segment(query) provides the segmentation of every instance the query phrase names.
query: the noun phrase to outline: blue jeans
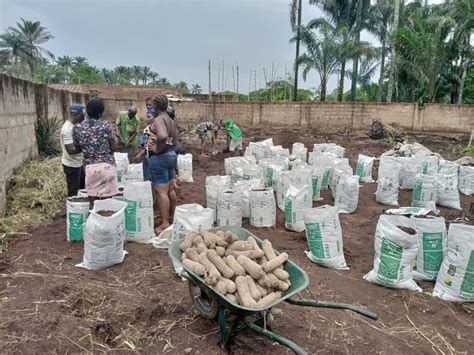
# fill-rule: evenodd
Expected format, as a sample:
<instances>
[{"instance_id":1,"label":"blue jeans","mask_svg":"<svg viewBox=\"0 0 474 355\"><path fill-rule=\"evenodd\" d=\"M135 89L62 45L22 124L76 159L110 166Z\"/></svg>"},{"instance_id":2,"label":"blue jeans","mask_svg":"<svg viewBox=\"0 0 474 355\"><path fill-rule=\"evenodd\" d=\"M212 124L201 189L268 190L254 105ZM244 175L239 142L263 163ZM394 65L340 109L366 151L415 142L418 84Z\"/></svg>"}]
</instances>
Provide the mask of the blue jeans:
<instances>
[{"instance_id":1,"label":"blue jeans","mask_svg":"<svg viewBox=\"0 0 474 355\"><path fill-rule=\"evenodd\" d=\"M158 155L153 155L148 158L146 156L143 161L143 171L145 179L150 180L152 184L167 184L175 178L176 169L177 161L177 156L174 150L166 153Z\"/></svg>"}]
</instances>

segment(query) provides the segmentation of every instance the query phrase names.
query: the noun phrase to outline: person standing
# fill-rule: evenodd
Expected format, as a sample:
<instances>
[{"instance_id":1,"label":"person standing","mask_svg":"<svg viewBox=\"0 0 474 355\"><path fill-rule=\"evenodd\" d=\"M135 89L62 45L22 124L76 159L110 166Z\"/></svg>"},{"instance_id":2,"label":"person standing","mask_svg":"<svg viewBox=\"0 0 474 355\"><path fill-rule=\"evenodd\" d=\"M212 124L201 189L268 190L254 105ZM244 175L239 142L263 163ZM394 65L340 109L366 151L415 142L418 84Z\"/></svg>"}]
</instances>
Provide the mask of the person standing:
<instances>
[{"instance_id":1,"label":"person standing","mask_svg":"<svg viewBox=\"0 0 474 355\"><path fill-rule=\"evenodd\" d=\"M116 120L116 124L118 133L119 143L119 151L128 153L129 158L130 162L133 158L139 143L140 119L137 115L137 107L133 106L130 106L127 111L123 111L119 112Z\"/></svg>"},{"instance_id":2,"label":"person standing","mask_svg":"<svg viewBox=\"0 0 474 355\"><path fill-rule=\"evenodd\" d=\"M228 136L228 149L232 154L233 156L242 155L243 146L242 143L242 132L240 128L236 125L234 120L230 119L225 120L221 120L221 124L227 132Z\"/></svg>"},{"instance_id":3,"label":"person standing","mask_svg":"<svg viewBox=\"0 0 474 355\"><path fill-rule=\"evenodd\" d=\"M161 219L161 225L154 230L157 235L170 226L170 222L173 219L176 206L176 193L174 183L177 161L177 156L175 150L178 134L176 123L167 113L168 103L166 96L162 95L154 98L154 108L158 116L154 118L153 122L149 128L154 139L149 139L146 144L148 155L148 159L144 159L143 163L144 175L150 179L157 199L157 204Z\"/></svg>"},{"instance_id":4,"label":"person standing","mask_svg":"<svg viewBox=\"0 0 474 355\"><path fill-rule=\"evenodd\" d=\"M117 173L113 154L117 147L111 124L102 118L105 107L101 100L93 99L86 104L87 119L73 128L73 141L77 152L83 152L84 157L85 175L85 184L92 208L94 200L98 199L111 197L119 193L117 182Z\"/></svg>"},{"instance_id":5,"label":"person standing","mask_svg":"<svg viewBox=\"0 0 474 355\"><path fill-rule=\"evenodd\" d=\"M84 119L85 113L83 105L77 103L69 106L69 116L64 123L61 129L60 136L60 143L62 151L62 157L61 161L63 166L63 170L66 176L67 190L67 196L69 197L76 196L79 190L85 188L85 174L83 164L83 153L75 153L75 148L73 140L73 129L75 125L81 123Z\"/></svg>"}]
</instances>

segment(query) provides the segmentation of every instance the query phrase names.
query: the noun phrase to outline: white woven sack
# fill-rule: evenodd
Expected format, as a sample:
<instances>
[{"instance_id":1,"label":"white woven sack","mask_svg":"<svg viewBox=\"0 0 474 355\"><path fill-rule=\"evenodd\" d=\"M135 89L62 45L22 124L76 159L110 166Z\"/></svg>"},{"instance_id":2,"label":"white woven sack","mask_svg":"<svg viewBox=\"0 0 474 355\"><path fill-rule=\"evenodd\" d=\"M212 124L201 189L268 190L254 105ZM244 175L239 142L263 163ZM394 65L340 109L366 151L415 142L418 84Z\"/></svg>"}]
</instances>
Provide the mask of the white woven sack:
<instances>
[{"instance_id":1,"label":"white woven sack","mask_svg":"<svg viewBox=\"0 0 474 355\"><path fill-rule=\"evenodd\" d=\"M237 190L225 190L218 193L217 212L217 226L235 226L242 227L242 216L243 212L242 201L242 193Z\"/></svg>"},{"instance_id":2,"label":"white woven sack","mask_svg":"<svg viewBox=\"0 0 474 355\"><path fill-rule=\"evenodd\" d=\"M337 194L337 189L340 181L343 176L351 176L353 175L353 171L349 164L348 159L344 159L337 163L330 178L330 186L333 199L335 199Z\"/></svg>"},{"instance_id":3,"label":"white woven sack","mask_svg":"<svg viewBox=\"0 0 474 355\"><path fill-rule=\"evenodd\" d=\"M458 189L458 175L455 173L437 173L435 175L437 191L436 198L436 204L445 207L457 209L461 209L459 192Z\"/></svg>"},{"instance_id":4,"label":"white woven sack","mask_svg":"<svg viewBox=\"0 0 474 355\"><path fill-rule=\"evenodd\" d=\"M357 210L359 195L359 175L341 175L341 176L337 185L335 196L335 206L338 210L339 213L353 213Z\"/></svg>"},{"instance_id":5,"label":"white woven sack","mask_svg":"<svg viewBox=\"0 0 474 355\"><path fill-rule=\"evenodd\" d=\"M294 143L292 146L292 155L296 156L298 158L303 162L307 162L307 156L308 150L304 145L303 143Z\"/></svg>"},{"instance_id":6,"label":"white woven sack","mask_svg":"<svg viewBox=\"0 0 474 355\"><path fill-rule=\"evenodd\" d=\"M127 203L113 199L106 199L104 200L96 200L87 220L84 238L84 251L83 262L77 266L92 270L98 270L109 267L122 262L127 252L123 250L125 232L124 213ZM108 217L97 214L100 211L114 211L113 215Z\"/></svg>"},{"instance_id":7,"label":"white woven sack","mask_svg":"<svg viewBox=\"0 0 474 355\"><path fill-rule=\"evenodd\" d=\"M242 200L242 217L247 218L250 214L250 205L249 194L252 189L264 189L264 182L260 179L251 179L249 180L243 180L237 181L234 185L234 189L241 192Z\"/></svg>"},{"instance_id":8,"label":"white woven sack","mask_svg":"<svg viewBox=\"0 0 474 355\"><path fill-rule=\"evenodd\" d=\"M324 169L323 177L320 183L320 191L325 190L328 188L330 180L334 167L334 161L335 157L332 155L323 154L319 153L310 153L308 161L308 165L312 165L313 166Z\"/></svg>"},{"instance_id":9,"label":"white woven sack","mask_svg":"<svg viewBox=\"0 0 474 355\"><path fill-rule=\"evenodd\" d=\"M435 211L436 207L437 192L436 177L434 176L423 174L417 174L415 177L415 184L412 195L412 207L418 207L429 208Z\"/></svg>"},{"instance_id":10,"label":"white woven sack","mask_svg":"<svg viewBox=\"0 0 474 355\"><path fill-rule=\"evenodd\" d=\"M214 220L215 222L217 204L218 194L219 192L230 188L231 182L231 177L226 175L224 176L207 176L205 181L206 195L206 203L207 208L209 208L214 211Z\"/></svg>"},{"instance_id":11,"label":"white woven sack","mask_svg":"<svg viewBox=\"0 0 474 355\"><path fill-rule=\"evenodd\" d=\"M337 158L344 158L345 156L345 148L338 145L333 145L335 146L329 146L326 150L325 152L334 154Z\"/></svg>"},{"instance_id":12,"label":"white woven sack","mask_svg":"<svg viewBox=\"0 0 474 355\"><path fill-rule=\"evenodd\" d=\"M424 157L399 157L398 160L401 165L401 168L399 178L400 189L413 189L415 184L415 178L416 174L423 172L423 165Z\"/></svg>"},{"instance_id":13,"label":"white woven sack","mask_svg":"<svg viewBox=\"0 0 474 355\"><path fill-rule=\"evenodd\" d=\"M372 175L373 163L375 159L374 157L370 157L359 153L355 174L360 177L360 182L367 183L375 182L373 181Z\"/></svg>"},{"instance_id":14,"label":"white woven sack","mask_svg":"<svg viewBox=\"0 0 474 355\"><path fill-rule=\"evenodd\" d=\"M435 156L423 156L423 164L422 173L428 175L434 175L437 171L438 173L438 158Z\"/></svg>"},{"instance_id":15,"label":"white woven sack","mask_svg":"<svg viewBox=\"0 0 474 355\"><path fill-rule=\"evenodd\" d=\"M150 181L130 181L126 180L124 187L124 191L123 200L127 203L127 207L125 210L125 240L143 243L151 243L153 237L155 236L154 229L153 196Z\"/></svg>"},{"instance_id":16,"label":"white woven sack","mask_svg":"<svg viewBox=\"0 0 474 355\"><path fill-rule=\"evenodd\" d=\"M314 144L313 145L313 152L319 153L323 153L326 152L329 148L334 147L337 145L334 143L316 143Z\"/></svg>"},{"instance_id":17,"label":"white woven sack","mask_svg":"<svg viewBox=\"0 0 474 355\"><path fill-rule=\"evenodd\" d=\"M205 208L198 204L184 204L176 207L173 223L173 229L171 238L172 242L175 241L184 239L187 234L192 231L207 230L213 227L215 211L209 208Z\"/></svg>"},{"instance_id":18,"label":"white woven sack","mask_svg":"<svg viewBox=\"0 0 474 355\"><path fill-rule=\"evenodd\" d=\"M378 181L376 193L376 202L387 205L394 205L398 206L399 178L399 176L401 165L396 158L389 156L381 156L378 173Z\"/></svg>"},{"instance_id":19,"label":"white woven sack","mask_svg":"<svg viewBox=\"0 0 474 355\"><path fill-rule=\"evenodd\" d=\"M242 168L242 175L243 179L247 180L256 179L263 179L263 173L262 168L258 165L254 164L250 164L248 165L244 165Z\"/></svg>"},{"instance_id":20,"label":"white woven sack","mask_svg":"<svg viewBox=\"0 0 474 355\"><path fill-rule=\"evenodd\" d=\"M474 302L474 226L472 225L450 223L447 241L447 253L441 265L432 295L448 301L463 302Z\"/></svg>"},{"instance_id":21,"label":"white woven sack","mask_svg":"<svg viewBox=\"0 0 474 355\"><path fill-rule=\"evenodd\" d=\"M450 161L442 160L444 161L441 161L438 168L438 172L443 174L448 175L453 174L458 175L459 171L459 166L457 163Z\"/></svg>"},{"instance_id":22,"label":"white woven sack","mask_svg":"<svg viewBox=\"0 0 474 355\"><path fill-rule=\"evenodd\" d=\"M89 212L90 205L89 201L85 195L86 201L78 201L78 197L82 196L78 196L66 199L67 215L67 241L82 241L84 237L85 227L87 219Z\"/></svg>"},{"instance_id":23,"label":"white woven sack","mask_svg":"<svg viewBox=\"0 0 474 355\"><path fill-rule=\"evenodd\" d=\"M381 215L378 221L375 234L375 241L374 246L375 250L374 265L373 269L363 277L369 282L392 288L405 289L421 292L421 288L417 285L413 279L413 266L418 253L419 247L415 223L409 218L403 216L391 215ZM415 233L410 235L398 227L403 227L412 229Z\"/></svg>"},{"instance_id":24,"label":"white woven sack","mask_svg":"<svg viewBox=\"0 0 474 355\"><path fill-rule=\"evenodd\" d=\"M314 201L318 201L323 200L320 193L322 188L322 184L325 174L326 170L322 167L316 166L312 166L312 180L311 184L312 188L312 200ZM329 171L327 171L327 175L329 175Z\"/></svg>"},{"instance_id":25,"label":"white woven sack","mask_svg":"<svg viewBox=\"0 0 474 355\"><path fill-rule=\"evenodd\" d=\"M126 175L126 179L128 180L132 180L143 181L144 179L143 168L142 163L138 163L140 164L129 164L127 168Z\"/></svg>"},{"instance_id":26,"label":"white woven sack","mask_svg":"<svg viewBox=\"0 0 474 355\"><path fill-rule=\"evenodd\" d=\"M459 170L459 191L464 194L468 196L473 195L474 193L474 166L461 166Z\"/></svg>"},{"instance_id":27,"label":"white woven sack","mask_svg":"<svg viewBox=\"0 0 474 355\"><path fill-rule=\"evenodd\" d=\"M250 225L257 227L272 227L276 225L276 206L274 194L272 188L266 188L268 189L250 190L249 195L250 204L249 221Z\"/></svg>"},{"instance_id":28,"label":"white woven sack","mask_svg":"<svg viewBox=\"0 0 474 355\"><path fill-rule=\"evenodd\" d=\"M247 157L249 158L243 157L231 157L224 159L224 164L225 174L228 175L232 175L243 176L243 170L244 166L249 165L256 164L256 159L252 156Z\"/></svg>"},{"instance_id":29,"label":"white woven sack","mask_svg":"<svg viewBox=\"0 0 474 355\"><path fill-rule=\"evenodd\" d=\"M179 154L177 158L177 164L179 175L180 181L186 183L190 183L194 182L193 177L193 155L189 153L183 155Z\"/></svg>"},{"instance_id":30,"label":"white woven sack","mask_svg":"<svg viewBox=\"0 0 474 355\"><path fill-rule=\"evenodd\" d=\"M285 227L290 230L298 232L305 230L304 215L305 212L312 207L312 197L310 192L309 185L297 186L290 184L286 193L285 202L285 210L284 208L285 215Z\"/></svg>"},{"instance_id":31,"label":"white woven sack","mask_svg":"<svg viewBox=\"0 0 474 355\"><path fill-rule=\"evenodd\" d=\"M342 232L338 214L336 208L328 205L323 206L306 210L304 216L304 220L306 231L306 236L310 251L305 251L306 256L313 262L323 266L335 269L348 269L343 252L343 243Z\"/></svg>"},{"instance_id":32,"label":"white woven sack","mask_svg":"<svg viewBox=\"0 0 474 355\"><path fill-rule=\"evenodd\" d=\"M289 150L290 149L284 148L280 145L278 146L273 146L269 147L269 152L270 152L269 156L270 158L277 157L287 157L290 155Z\"/></svg>"},{"instance_id":33,"label":"white woven sack","mask_svg":"<svg viewBox=\"0 0 474 355\"><path fill-rule=\"evenodd\" d=\"M411 217L415 224L419 244L419 248L413 273L414 280L436 280L437 275L446 252L447 234L445 220L443 217L429 217L423 218L415 217Z\"/></svg>"},{"instance_id":34,"label":"white woven sack","mask_svg":"<svg viewBox=\"0 0 474 355\"><path fill-rule=\"evenodd\" d=\"M120 183L124 182L126 175L129 163L128 155L127 153L123 153L115 152L114 157L116 165L117 175L117 181Z\"/></svg>"},{"instance_id":35,"label":"white woven sack","mask_svg":"<svg viewBox=\"0 0 474 355\"><path fill-rule=\"evenodd\" d=\"M136 201L139 208L153 208L153 196L152 189L150 181L138 181L128 180L124 183L123 198L126 200Z\"/></svg>"}]
</instances>

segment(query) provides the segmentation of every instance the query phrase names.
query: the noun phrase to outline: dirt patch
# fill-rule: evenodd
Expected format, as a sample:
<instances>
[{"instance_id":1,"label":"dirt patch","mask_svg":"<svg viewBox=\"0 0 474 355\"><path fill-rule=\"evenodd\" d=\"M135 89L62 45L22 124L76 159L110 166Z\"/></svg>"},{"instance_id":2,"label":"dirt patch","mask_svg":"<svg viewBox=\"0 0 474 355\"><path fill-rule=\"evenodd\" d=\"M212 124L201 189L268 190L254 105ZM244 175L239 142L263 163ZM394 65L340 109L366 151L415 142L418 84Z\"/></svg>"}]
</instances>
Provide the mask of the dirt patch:
<instances>
[{"instance_id":1,"label":"dirt patch","mask_svg":"<svg viewBox=\"0 0 474 355\"><path fill-rule=\"evenodd\" d=\"M82 261L84 242L66 242L66 216L63 212L56 220L25 235L10 237L4 242L8 251L0 254L0 349L5 353L96 353L111 352L170 353L225 354L218 345L219 339L218 323L198 316L193 306L186 283L176 276L167 252L146 245L127 243L125 248L129 253L122 264L104 270L93 272L74 266ZM355 214L340 216L344 239L344 252L350 271L336 271L318 266L310 262L302 252L308 249L305 234L285 230L283 213L278 211L276 228L252 228L245 221L243 226L263 238L268 238L277 250L284 251L307 272L310 282L308 288L296 297L361 305L380 313L379 321L373 321L347 311L316 308L306 308L283 304L271 327L273 331L294 341L311 353L469 353L474 345L472 336L474 306L445 302L431 297L433 282L420 282L423 293L390 289L365 282L362 276L373 268L375 228L379 214L390 207L377 204L374 197L377 184L362 184L358 208ZM354 168L358 153L376 156L389 148L384 142L368 140L365 133L351 133L331 135L315 131L254 129L246 132L245 141L274 137L275 143L288 147L295 142L304 142L311 151L312 144L333 141L346 147L350 163ZM224 174L223 156L199 158L197 140L186 142L187 149L194 154L194 184L182 184L177 203L198 203L205 206L204 180L207 175ZM286 348L252 333L246 333L237 337L230 347L229 354L290 353ZM458 153L467 142L466 136L422 134L409 136L449 159L460 157ZM441 213L447 220L464 219L466 215L463 211L441 208ZM402 190L399 196L400 206L409 206L412 191ZM322 192L323 200L314 205L333 204L329 191ZM461 194L461 203L464 211L468 210L471 199ZM219 150L224 147L221 140Z\"/></svg>"},{"instance_id":2,"label":"dirt patch","mask_svg":"<svg viewBox=\"0 0 474 355\"><path fill-rule=\"evenodd\" d=\"M410 235L416 235L416 231L413 229L408 227L400 226L396 226L397 228Z\"/></svg>"},{"instance_id":3,"label":"dirt patch","mask_svg":"<svg viewBox=\"0 0 474 355\"><path fill-rule=\"evenodd\" d=\"M97 214L104 217L108 217L112 216L115 212L116 211L104 210L99 210L101 211L97 211L96 214Z\"/></svg>"},{"instance_id":4,"label":"dirt patch","mask_svg":"<svg viewBox=\"0 0 474 355\"><path fill-rule=\"evenodd\" d=\"M68 198L68 201L78 203L85 202L89 202L89 198L87 197L72 197Z\"/></svg>"}]
</instances>

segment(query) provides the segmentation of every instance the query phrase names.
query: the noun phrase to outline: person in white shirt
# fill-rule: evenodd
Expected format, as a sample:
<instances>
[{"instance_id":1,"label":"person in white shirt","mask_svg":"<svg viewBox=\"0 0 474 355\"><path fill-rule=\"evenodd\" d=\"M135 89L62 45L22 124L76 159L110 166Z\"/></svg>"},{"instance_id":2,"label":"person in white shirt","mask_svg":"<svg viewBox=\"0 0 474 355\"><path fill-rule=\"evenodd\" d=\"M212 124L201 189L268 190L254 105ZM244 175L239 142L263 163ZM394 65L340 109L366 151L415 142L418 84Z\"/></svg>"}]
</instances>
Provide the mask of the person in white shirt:
<instances>
[{"instance_id":1,"label":"person in white shirt","mask_svg":"<svg viewBox=\"0 0 474 355\"><path fill-rule=\"evenodd\" d=\"M69 107L70 116L63 124L60 135L60 141L62 152L62 160L63 170L66 176L67 192L68 197L76 196L79 190L85 188L85 174L83 164L83 153L76 153L75 146L73 140L73 129L74 125L80 123L84 120L85 112L84 106L80 104L74 104Z\"/></svg>"}]
</instances>

